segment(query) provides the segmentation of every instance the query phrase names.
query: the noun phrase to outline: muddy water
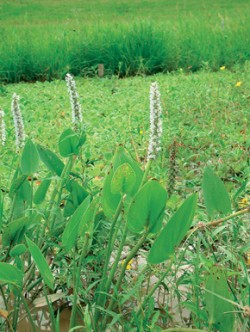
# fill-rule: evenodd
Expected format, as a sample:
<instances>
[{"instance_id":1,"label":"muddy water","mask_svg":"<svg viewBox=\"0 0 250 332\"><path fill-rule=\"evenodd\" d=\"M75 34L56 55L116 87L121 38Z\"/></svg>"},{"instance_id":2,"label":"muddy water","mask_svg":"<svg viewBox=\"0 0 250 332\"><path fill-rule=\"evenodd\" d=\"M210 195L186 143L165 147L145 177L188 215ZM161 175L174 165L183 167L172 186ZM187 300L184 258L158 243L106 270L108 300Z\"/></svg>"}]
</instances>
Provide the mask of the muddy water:
<instances>
[{"instance_id":1,"label":"muddy water","mask_svg":"<svg viewBox=\"0 0 250 332\"><path fill-rule=\"evenodd\" d=\"M36 328L36 332L47 332L52 331L51 320L49 312L46 309L42 308L44 309L37 310L35 314L35 318L32 314ZM66 308L60 314L60 332L68 332L69 330L69 325L71 312L70 309ZM19 322L17 332L33 332L32 328L29 321L27 317L26 318Z\"/></svg>"}]
</instances>

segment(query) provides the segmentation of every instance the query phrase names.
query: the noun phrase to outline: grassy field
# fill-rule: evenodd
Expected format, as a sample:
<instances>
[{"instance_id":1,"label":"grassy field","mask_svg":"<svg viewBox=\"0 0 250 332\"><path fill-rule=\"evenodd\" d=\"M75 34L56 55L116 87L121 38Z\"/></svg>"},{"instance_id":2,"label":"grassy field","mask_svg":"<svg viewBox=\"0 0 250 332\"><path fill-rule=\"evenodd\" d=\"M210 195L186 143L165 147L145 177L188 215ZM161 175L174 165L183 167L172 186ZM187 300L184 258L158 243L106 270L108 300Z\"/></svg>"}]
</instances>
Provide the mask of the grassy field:
<instances>
[{"instance_id":1,"label":"grassy field","mask_svg":"<svg viewBox=\"0 0 250 332\"><path fill-rule=\"evenodd\" d=\"M130 3L123 1L116 3L109 1L88 1L60 2L27 2L1 3L0 35L3 42L0 48L0 79L4 82L32 81L61 78L68 72L82 76L93 76L97 74L97 64L104 63L106 75L118 74L122 76L141 74L151 74L176 70L180 68L195 71L209 65L211 69L218 70L220 66L225 65L229 68L236 63L242 63L249 58L249 35L250 27L247 15L249 8L249 1L232 2L228 3L224 1L188 1L159 1L155 2L147 1L137 1Z\"/></svg>"}]
</instances>

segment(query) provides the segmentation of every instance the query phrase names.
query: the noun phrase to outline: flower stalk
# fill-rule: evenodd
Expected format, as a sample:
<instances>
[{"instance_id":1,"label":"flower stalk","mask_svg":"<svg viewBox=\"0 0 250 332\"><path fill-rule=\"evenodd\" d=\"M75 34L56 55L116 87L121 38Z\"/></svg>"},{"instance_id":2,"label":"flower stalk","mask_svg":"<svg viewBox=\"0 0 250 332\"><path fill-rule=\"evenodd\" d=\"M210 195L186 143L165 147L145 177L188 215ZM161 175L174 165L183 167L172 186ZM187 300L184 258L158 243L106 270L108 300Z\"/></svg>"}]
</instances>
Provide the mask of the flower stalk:
<instances>
[{"instance_id":1,"label":"flower stalk","mask_svg":"<svg viewBox=\"0 0 250 332\"><path fill-rule=\"evenodd\" d=\"M17 150L18 150L24 146L25 139L25 135L24 126L23 120L19 105L19 96L15 93L14 92L12 99L11 109L13 117L15 129L16 143Z\"/></svg>"},{"instance_id":2,"label":"flower stalk","mask_svg":"<svg viewBox=\"0 0 250 332\"><path fill-rule=\"evenodd\" d=\"M5 115L4 111L0 109L0 134L2 146L4 146L6 141L6 129L5 125L4 116Z\"/></svg>"},{"instance_id":3,"label":"flower stalk","mask_svg":"<svg viewBox=\"0 0 250 332\"><path fill-rule=\"evenodd\" d=\"M161 150L161 146L162 126L162 110L160 98L160 94L158 84L159 83L155 82L151 84L150 91L150 137L148 150L147 161L156 159L156 158L158 154Z\"/></svg>"},{"instance_id":4,"label":"flower stalk","mask_svg":"<svg viewBox=\"0 0 250 332\"><path fill-rule=\"evenodd\" d=\"M65 79L67 84L68 90L70 97L71 106L72 112L72 121L75 129L81 124L82 120L82 114L81 105L79 102L79 96L76 89L76 84L72 75L68 74L67 73Z\"/></svg>"}]
</instances>

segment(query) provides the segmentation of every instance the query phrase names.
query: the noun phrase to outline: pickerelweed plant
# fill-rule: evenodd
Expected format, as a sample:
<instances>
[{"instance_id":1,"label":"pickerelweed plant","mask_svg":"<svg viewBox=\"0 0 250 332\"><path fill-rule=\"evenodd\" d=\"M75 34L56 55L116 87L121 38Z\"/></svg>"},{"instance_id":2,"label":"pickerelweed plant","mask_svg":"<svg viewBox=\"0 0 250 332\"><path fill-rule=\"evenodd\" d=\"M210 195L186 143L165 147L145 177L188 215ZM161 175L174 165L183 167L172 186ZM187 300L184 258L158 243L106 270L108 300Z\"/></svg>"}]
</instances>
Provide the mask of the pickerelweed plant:
<instances>
[{"instance_id":1,"label":"pickerelweed plant","mask_svg":"<svg viewBox=\"0 0 250 332\"><path fill-rule=\"evenodd\" d=\"M50 312L52 331L60 331L60 309L66 306L71 306L70 329L78 328L83 331L116 331L121 327L125 330L148 331L161 331L160 325L168 329L164 331L234 331L238 328L242 331L248 331L249 301L249 285L246 263L241 259L241 274L221 259L212 242L211 229L217 226L236 231L233 220L240 222L240 217L250 212L249 206L237 211L232 211L231 201L224 185L218 176L208 166L205 170L202 187L209 222L194 222L198 194L193 194L184 201L174 214L170 215L166 208L168 197L167 191L157 180L150 178L150 167L161 151L162 115L158 83L153 83L150 90L150 135L146 165L142 168L122 146L118 147L100 192L93 194L85 184L84 175L75 172L74 165L83 161L81 152L86 140L82 124L82 113L73 77L68 74L66 79L71 100L73 119L73 129L65 129L58 140L59 156L47 148L28 139L23 148L24 128L18 104L18 97L14 94L12 105L18 147L20 151L20 160L14 173L9 192L0 192L0 228L2 236L0 271L0 289L4 307L0 307L1 330L17 331L19 322L28 314L31 330L37 331L37 323L31 314L37 300L44 301ZM173 271L188 254L194 257L190 269L178 279L171 279L170 283L174 283L176 295L179 299L179 305L190 309L190 323L183 328L171 328L173 321L167 305L155 311L155 292L163 285L167 290L166 278L173 275ZM177 284L184 278L186 283L191 279L191 289L186 298L186 304L181 302ZM131 264L136 258L141 257L143 263L135 270L135 274L130 274ZM153 283L149 281L153 275L157 278ZM239 287L241 298L235 291ZM242 247L242 254L249 247ZM186 325L183 321L175 326ZM190 239L192 250L187 244ZM183 242L182 249L176 250Z\"/></svg>"}]
</instances>

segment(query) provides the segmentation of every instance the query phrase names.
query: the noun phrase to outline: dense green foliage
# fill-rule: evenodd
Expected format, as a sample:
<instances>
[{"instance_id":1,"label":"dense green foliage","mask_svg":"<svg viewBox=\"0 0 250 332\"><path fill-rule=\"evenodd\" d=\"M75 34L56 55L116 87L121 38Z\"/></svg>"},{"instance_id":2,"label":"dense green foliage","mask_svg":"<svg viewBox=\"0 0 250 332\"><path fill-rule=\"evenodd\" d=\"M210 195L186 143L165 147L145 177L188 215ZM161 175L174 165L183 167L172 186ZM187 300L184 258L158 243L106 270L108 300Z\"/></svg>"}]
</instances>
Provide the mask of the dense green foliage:
<instances>
[{"instance_id":1,"label":"dense green foliage","mask_svg":"<svg viewBox=\"0 0 250 332\"><path fill-rule=\"evenodd\" d=\"M230 67L236 63L242 63L250 57L250 24L246 13L250 10L248 1L231 1L227 3L223 1L202 1L204 2L193 1L187 5L185 1L137 1L133 2L123 1L115 4L111 1L75 1L67 1L62 4L56 1L40 2L28 2L2 3L1 8L1 23L0 35L2 42L0 48L0 80L4 82L39 81L61 78L68 72L82 76L92 76L97 74L97 64L104 64L106 75L116 74L122 76L172 71L181 68L188 71L195 71L207 66L214 70L218 70L220 66Z\"/></svg>"}]
</instances>

